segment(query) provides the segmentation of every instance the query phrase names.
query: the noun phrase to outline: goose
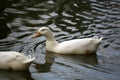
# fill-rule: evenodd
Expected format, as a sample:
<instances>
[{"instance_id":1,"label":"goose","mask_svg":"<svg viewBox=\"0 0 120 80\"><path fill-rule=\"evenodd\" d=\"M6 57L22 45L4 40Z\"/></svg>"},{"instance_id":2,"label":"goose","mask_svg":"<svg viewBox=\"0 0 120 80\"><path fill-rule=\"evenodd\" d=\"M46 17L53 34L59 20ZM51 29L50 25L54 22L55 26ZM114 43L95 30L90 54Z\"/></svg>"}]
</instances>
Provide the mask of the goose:
<instances>
[{"instance_id":1,"label":"goose","mask_svg":"<svg viewBox=\"0 0 120 80\"><path fill-rule=\"evenodd\" d=\"M58 43L55 39L53 35L53 32L47 27L41 27L37 32L32 35L32 38L35 38L41 36L41 35L46 37L46 47L47 51L48 51L60 54L91 54L95 52L96 52L97 49L99 44L102 39L102 37L98 38L97 36L95 37L90 38L76 39L65 41L64 41L60 43Z\"/></svg>"},{"instance_id":2,"label":"goose","mask_svg":"<svg viewBox=\"0 0 120 80\"><path fill-rule=\"evenodd\" d=\"M13 51L1 51L0 54L0 69L6 69L10 70L8 69L13 70L24 70L28 69L30 65L34 60L35 59L33 56L33 59L30 55L26 56L22 53L17 52Z\"/></svg>"}]
</instances>

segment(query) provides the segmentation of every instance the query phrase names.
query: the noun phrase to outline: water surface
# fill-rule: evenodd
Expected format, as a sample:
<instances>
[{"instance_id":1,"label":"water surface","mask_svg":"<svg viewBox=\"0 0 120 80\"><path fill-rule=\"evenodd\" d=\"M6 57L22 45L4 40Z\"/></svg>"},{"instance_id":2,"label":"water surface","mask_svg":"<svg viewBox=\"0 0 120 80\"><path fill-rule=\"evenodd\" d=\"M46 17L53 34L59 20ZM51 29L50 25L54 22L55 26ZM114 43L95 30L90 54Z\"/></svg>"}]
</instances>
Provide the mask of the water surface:
<instances>
[{"instance_id":1,"label":"water surface","mask_svg":"<svg viewBox=\"0 0 120 80\"><path fill-rule=\"evenodd\" d=\"M12 50L22 52L26 54L26 55L30 54L34 56L37 56L36 59L27 71L16 71L0 70L0 80L120 80L120 25L120 10L119 5L120 7L120 1L118 0L63 0L1 0L0 3L0 12L1 10L0 17L0 51L8 51ZM31 36L35 31L44 26L49 28L53 31L55 38L58 42L66 41L67 40L83 38L97 36L102 36L104 37L96 53L96 55L87 56L81 55L60 55L49 52L46 51L45 46L45 38L43 37L32 39Z\"/></svg>"}]
</instances>

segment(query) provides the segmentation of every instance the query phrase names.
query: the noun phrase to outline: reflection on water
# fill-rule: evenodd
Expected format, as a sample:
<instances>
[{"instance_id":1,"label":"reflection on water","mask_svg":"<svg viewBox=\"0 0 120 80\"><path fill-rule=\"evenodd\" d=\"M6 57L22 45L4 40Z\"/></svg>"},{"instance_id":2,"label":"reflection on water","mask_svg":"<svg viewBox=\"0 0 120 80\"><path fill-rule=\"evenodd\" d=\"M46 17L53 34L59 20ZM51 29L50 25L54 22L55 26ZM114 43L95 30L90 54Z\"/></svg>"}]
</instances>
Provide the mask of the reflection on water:
<instances>
[{"instance_id":1,"label":"reflection on water","mask_svg":"<svg viewBox=\"0 0 120 80\"><path fill-rule=\"evenodd\" d=\"M17 78L13 75L16 75L18 80L26 79L29 80L50 80L48 79L57 80L105 80L109 79L114 80L118 80L120 79L119 75L120 75L120 41L120 27L119 29L120 21L120 8L117 6L120 6L120 1L118 0L64 0L1 0L0 3L0 12L1 10L0 17L0 51L13 50L26 53L27 54L31 54L36 57L36 59L32 65L30 66L29 71L22 72L16 71L12 71L0 70L0 80L9 80ZM33 39L32 40L31 36L38 28L45 26L46 26L50 28L54 33L55 38L59 42L72 39L89 37L96 36L104 36L103 40L100 45L98 51L97 49L96 55L87 56L79 55L60 55L48 52L46 52L45 45L45 39L44 37Z\"/></svg>"},{"instance_id":2,"label":"reflection on water","mask_svg":"<svg viewBox=\"0 0 120 80\"><path fill-rule=\"evenodd\" d=\"M35 80L33 79L32 79L31 75L29 71L12 71L4 70L0 70L0 79L3 80Z\"/></svg>"},{"instance_id":3,"label":"reflection on water","mask_svg":"<svg viewBox=\"0 0 120 80\"><path fill-rule=\"evenodd\" d=\"M55 54L50 52L46 52L45 60L44 64L34 63L35 69L39 72L49 72L53 63L55 63L55 60L59 58L69 60L75 63L79 64L83 63L90 64L94 65L92 64L96 65L97 64L97 60L96 55L87 56L85 55L63 55Z\"/></svg>"}]
</instances>

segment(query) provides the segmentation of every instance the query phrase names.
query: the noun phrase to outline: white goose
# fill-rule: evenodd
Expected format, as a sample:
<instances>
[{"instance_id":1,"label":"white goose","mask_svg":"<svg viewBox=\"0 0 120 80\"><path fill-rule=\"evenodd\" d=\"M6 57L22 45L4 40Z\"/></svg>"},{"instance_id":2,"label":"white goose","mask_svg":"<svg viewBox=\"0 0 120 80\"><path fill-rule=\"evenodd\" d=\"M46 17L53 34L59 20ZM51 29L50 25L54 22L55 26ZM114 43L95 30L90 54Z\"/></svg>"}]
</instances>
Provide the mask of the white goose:
<instances>
[{"instance_id":1,"label":"white goose","mask_svg":"<svg viewBox=\"0 0 120 80\"><path fill-rule=\"evenodd\" d=\"M2 51L4 52L0 52L0 69L6 69L19 70L23 70L28 69L28 68L35 58L33 58L29 55L30 56L26 56L18 52L12 51Z\"/></svg>"},{"instance_id":2,"label":"white goose","mask_svg":"<svg viewBox=\"0 0 120 80\"><path fill-rule=\"evenodd\" d=\"M90 54L95 52L96 51L99 44L102 39L102 37L100 38L96 37L90 38L79 39L75 39L67 41L66 41L59 43L56 41L51 30L49 28L45 27L41 27L36 33L32 35L33 38L38 37L41 35L45 36L46 38L46 48L48 51L57 53L62 54Z\"/></svg>"}]
</instances>

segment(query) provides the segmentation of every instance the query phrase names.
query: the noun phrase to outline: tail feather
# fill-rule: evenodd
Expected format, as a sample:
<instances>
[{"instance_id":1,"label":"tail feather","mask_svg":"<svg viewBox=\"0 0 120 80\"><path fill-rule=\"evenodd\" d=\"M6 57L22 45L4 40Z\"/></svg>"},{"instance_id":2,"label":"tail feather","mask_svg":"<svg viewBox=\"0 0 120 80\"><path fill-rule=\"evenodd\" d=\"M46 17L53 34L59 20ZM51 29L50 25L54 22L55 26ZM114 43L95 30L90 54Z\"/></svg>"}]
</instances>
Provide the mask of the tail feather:
<instances>
[{"instance_id":1,"label":"tail feather","mask_svg":"<svg viewBox=\"0 0 120 80\"><path fill-rule=\"evenodd\" d=\"M100 37L99 39L98 37L97 43L101 43L100 42L103 38L104 37Z\"/></svg>"}]
</instances>

